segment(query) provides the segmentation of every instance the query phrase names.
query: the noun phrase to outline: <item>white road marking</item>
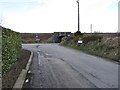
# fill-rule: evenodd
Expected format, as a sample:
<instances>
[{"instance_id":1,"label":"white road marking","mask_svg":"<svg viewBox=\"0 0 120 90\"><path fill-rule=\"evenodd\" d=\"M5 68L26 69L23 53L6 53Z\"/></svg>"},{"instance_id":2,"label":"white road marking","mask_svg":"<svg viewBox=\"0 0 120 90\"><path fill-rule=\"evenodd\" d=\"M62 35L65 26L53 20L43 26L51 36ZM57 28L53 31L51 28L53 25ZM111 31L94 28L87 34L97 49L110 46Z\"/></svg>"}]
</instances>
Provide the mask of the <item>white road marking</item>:
<instances>
[{"instance_id":1,"label":"white road marking","mask_svg":"<svg viewBox=\"0 0 120 90\"><path fill-rule=\"evenodd\" d=\"M49 55L47 52L46 55Z\"/></svg>"},{"instance_id":2,"label":"white road marking","mask_svg":"<svg viewBox=\"0 0 120 90\"><path fill-rule=\"evenodd\" d=\"M38 63L40 66L40 53L38 51Z\"/></svg>"},{"instance_id":3,"label":"white road marking","mask_svg":"<svg viewBox=\"0 0 120 90\"><path fill-rule=\"evenodd\" d=\"M41 52L41 50L38 50L38 52Z\"/></svg>"}]
</instances>

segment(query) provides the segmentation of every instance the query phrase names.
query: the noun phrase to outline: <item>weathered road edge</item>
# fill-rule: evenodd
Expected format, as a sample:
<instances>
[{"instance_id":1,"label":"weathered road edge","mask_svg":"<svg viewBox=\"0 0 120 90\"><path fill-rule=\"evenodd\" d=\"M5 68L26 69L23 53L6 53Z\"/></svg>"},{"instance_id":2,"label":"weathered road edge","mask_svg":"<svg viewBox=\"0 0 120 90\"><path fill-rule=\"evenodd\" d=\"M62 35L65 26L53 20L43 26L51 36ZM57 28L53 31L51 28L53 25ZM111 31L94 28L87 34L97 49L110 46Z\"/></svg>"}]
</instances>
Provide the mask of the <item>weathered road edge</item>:
<instances>
[{"instance_id":1,"label":"weathered road edge","mask_svg":"<svg viewBox=\"0 0 120 90\"><path fill-rule=\"evenodd\" d=\"M20 74L13 87L13 89L19 88L17 89L22 89L24 83L28 70L29 70L32 59L33 55L33 52L31 50L31 54L28 62L25 69L22 70Z\"/></svg>"}]
</instances>

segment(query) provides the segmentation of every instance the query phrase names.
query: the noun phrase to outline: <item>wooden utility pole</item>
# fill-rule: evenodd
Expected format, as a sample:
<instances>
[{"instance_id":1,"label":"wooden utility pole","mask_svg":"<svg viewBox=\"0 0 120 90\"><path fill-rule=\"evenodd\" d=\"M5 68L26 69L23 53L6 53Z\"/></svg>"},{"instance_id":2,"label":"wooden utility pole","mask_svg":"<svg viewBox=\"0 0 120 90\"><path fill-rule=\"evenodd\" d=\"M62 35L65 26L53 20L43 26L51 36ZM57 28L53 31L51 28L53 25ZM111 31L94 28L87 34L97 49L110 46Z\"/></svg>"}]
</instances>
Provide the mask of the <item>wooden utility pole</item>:
<instances>
[{"instance_id":1,"label":"wooden utility pole","mask_svg":"<svg viewBox=\"0 0 120 90\"><path fill-rule=\"evenodd\" d=\"M79 0L77 0L78 6L78 28L77 32L75 32L76 37L78 35L82 35L82 33L80 31L80 19L79 15L80 17L79 6Z\"/></svg>"},{"instance_id":2,"label":"wooden utility pole","mask_svg":"<svg viewBox=\"0 0 120 90\"><path fill-rule=\"evenodd\" d=\"M120 32L120 0L118 3L118 32Z\"/></svg>"},{"instance_id":3,"label":"wooden utility pole","mask_svg":"<svg viewBox=\"0 0 120 90\"><path fill-rule=\"evenodd\" d=\"M90 24L90 29L92 34L92 24Z\"/></svg>"},{"instance_id":4,"label":"wooden utility pole","mask_svg":"<svg viewBox=\"0 0 120 90\"><path fill-rule=\"evenodd\" d=\"M77 0L78 6L78 31L80 31L80 21L79 18L80 20L79 15L79 0Z\"/></svg>"}]
</instances>

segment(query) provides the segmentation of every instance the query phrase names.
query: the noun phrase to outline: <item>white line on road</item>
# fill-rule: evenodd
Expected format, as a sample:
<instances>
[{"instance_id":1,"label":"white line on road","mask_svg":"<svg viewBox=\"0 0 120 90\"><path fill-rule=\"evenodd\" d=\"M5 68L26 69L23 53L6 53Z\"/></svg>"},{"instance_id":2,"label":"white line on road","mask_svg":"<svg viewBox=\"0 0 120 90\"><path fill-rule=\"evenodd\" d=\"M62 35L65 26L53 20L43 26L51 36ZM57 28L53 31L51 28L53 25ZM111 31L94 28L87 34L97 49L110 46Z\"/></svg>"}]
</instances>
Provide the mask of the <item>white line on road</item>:
<instances>
[{"instance_id":1,"label":"white line on road","mask_svg":"<svg viewBox=\"0 0 120 90\"><path fill-rule=\"evenodd\" d=\"M50 54L46 53L47 56Z\"/></svg>"},{"instance_id":2,"label":"white line on road","mask_svg":"<svg viewBox=\"0 0 120 90\"><path fill-rule=\"evenodd\" d=\"M38 51L38 63L40 66L40 53Z\"/></svg>"}]
</instances>

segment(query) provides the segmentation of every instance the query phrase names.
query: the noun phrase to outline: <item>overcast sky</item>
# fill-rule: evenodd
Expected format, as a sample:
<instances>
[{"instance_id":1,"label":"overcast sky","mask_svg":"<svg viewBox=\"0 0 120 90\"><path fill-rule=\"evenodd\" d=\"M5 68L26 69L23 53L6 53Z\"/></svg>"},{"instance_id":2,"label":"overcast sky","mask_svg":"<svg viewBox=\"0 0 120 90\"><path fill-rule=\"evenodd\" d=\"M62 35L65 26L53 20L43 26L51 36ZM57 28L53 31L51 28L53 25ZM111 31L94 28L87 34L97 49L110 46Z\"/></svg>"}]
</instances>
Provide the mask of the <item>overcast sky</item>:
<instances>
[{"instance_id":1,"label":"overcast sky","mask_svg":"<svg viewBox=\"0 0 120 90\"><path fill-rule=\"evenodd\" d=\"M15 31L21 32L38 33L48 33L61 31L65 31L76 32L77 30L78 24L77 19L78 21L77 12L77 0L0 0L0 24L2 20L2 26L12 29ZM80 4L80 31L83 32L90 32L90 24L94 25L93 26L93 33L94 31L103 32L117 32L118 30L118 1L120 0L79 0Z\"/></svg>"}]
</instances>

